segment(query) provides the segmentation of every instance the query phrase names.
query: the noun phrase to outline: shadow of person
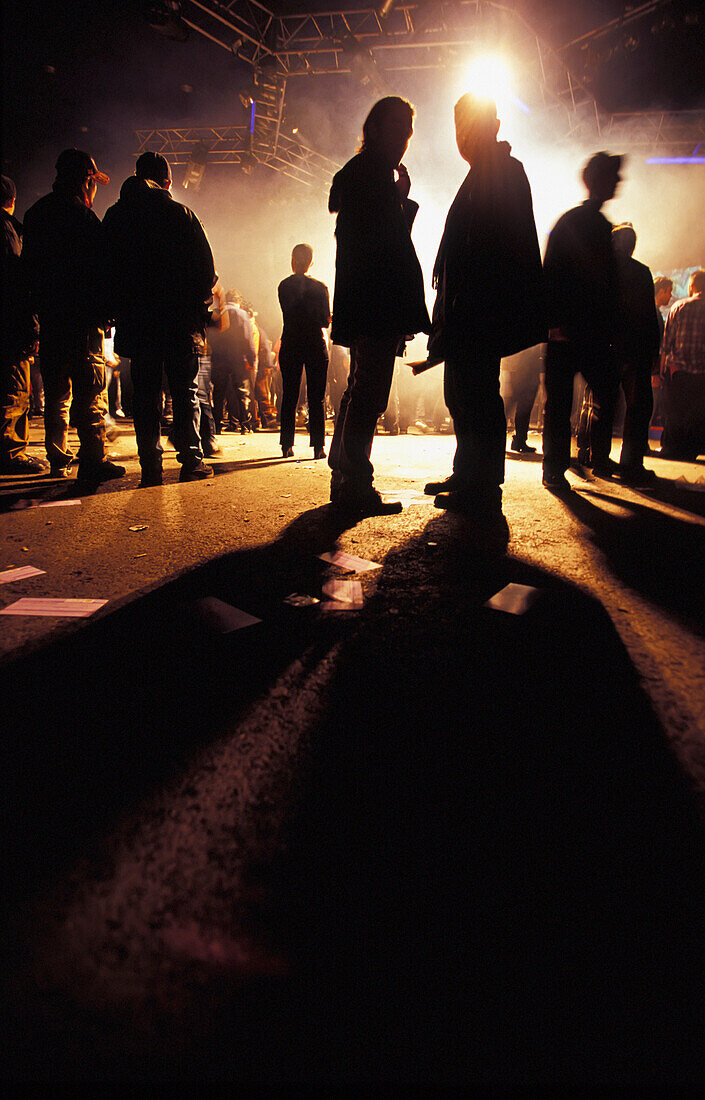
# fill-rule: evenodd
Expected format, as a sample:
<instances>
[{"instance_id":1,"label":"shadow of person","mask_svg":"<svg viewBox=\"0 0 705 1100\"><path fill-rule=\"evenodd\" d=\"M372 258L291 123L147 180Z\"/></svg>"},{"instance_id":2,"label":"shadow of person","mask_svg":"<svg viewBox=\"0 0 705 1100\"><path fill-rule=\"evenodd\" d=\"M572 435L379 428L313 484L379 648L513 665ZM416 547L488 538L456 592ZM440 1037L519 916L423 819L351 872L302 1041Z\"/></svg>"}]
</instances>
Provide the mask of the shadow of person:
<instances>
[{"instance_id":1,"label":"shadow of person","mask_svg":"<svg viewBox=\"0 0 705 1100\"><path fill-rule=\"evenodd\" d=\"M456 1085L472 1080L505 1084L681 1080L699 1067L700 994L692 976L703 972L703 834L681 776L620 639L601 605L564 581L509 559L469 558L461 531L435 519L422 535L388 556L374 596L340 654L326 714L314 736L308 777L269 881L279 907L273 931L294 962L298 980L287 1025L291 1074L331 1084L352 1080ZM520 618L491 611L483 605L494 590L511 581L537 587L542 594L532 611Z\"/></svg>"},{"instance_id":2,"label":"shadow of person","mask_svg":"<svg viewBox=\"0 0 705 1100\"><path fill-rule=\"evenodd\" d=\"M610 494L608 490L592 487L564 495L561 499L566 508L590 530L593 543L605 556L614 575L658 606L678 617L685 626L701 634L705 628L705 592L699 581L705 543L705 527L702 523L667 514L649 504L650 492L642 501ZM619 515L607 510L601 504L619 506Z\"/></svg>"}]
</instances>

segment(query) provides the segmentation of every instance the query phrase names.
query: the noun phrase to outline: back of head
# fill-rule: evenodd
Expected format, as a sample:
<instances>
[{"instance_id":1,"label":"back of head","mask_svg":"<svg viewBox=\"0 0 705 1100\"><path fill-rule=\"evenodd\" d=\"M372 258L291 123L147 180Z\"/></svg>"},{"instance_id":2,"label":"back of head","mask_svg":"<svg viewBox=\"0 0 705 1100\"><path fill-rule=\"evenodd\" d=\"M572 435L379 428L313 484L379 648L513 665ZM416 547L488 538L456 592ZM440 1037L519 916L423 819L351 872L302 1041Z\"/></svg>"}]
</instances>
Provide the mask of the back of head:
<instances>
[{"instance_id":1,"label":"back of head","mask_svg":"<svg viewBox=\"0 0 705 1100\"><path fill-rule=\"evenodd\" d=\"M631 257L634 251L637 238L632 223L626 222L613 227L612 232L612 241L615 252L618 256L627 258Z\"/></svg>"},{"instance_id":2,"label":"back of head","mask_svg":"<svg viewBox=\"0 0 705 1100\"><path fill-rule=\"evenodd\" d=\"M156 152L146 151L136 161L135 174L138 179L145 181L151 181L162 187L171 183L171 172L168 162L164 156Z\"/></svg>"},{"instance_id":3,"label":"back of head","mask_svg":"<svg viewBox=\"0 0 705 1100\"><path fill-rule=\"evenodd\" d=\"M481 157L483 151L495 146L499 123L497 117L496 103L490 97L481 97L471 93L466 93L455 103L454 114L457 146L462 157L472 164L477 157Z\"/></svg>"},{"instance_id":4,"label":"back of head","mask_svg":"<svg viewBox=\"0 0 705 1100\"><path fill-rule=\"evenodd\" d=\"M654 279L654 292L656 296L659 292L668 290L669 296L672 291L673 283L672 279L666 276L659 276Z\"/></svg>"},{"instance_id":5,"label":"back of head","mask_svg":"<svg viewBox=\"0 0 705 1100\"><path fill-rule=\"evenodd\" d=\"M291 263L292 269L295 274L305 274L311 266L313 259L313 249L309 244L301 243L293 247L291 258Z\"/></svg>"},{"instance_id":6,"label":"back of head","mask_svg":"<svg viewBox=\"0 0 705 1100\"><path fill-rule=\"evenodd\" d=\"M705 293L705 269L699 269L692 273L689 282L689 291L690 295L701 294Z\"/></svg>"},{"instance_id":7,"label":"back of head","mask_svg":"<svg viewBox=\"0 0 705 1100\"><path fill-rule=\"evenodd\" d=\"M228 304L239 306L241 301L241 296L238 291L233 288L229 288L226 292L225 297L227 305Z\"/></svg>"},{"instance_id":8,"label":"back of head","mask_svg":"<svg viewBox=\"0 0 705 1100\"><path fill-rule=\"evenodd\" d=\"M101 184L105 185L111 182L108 175L98 170L94 160L89 154L75 148L63 150L56 161L56 180L55 184L70 191L79 192L88 179L92 179Z\"/></svg>"}]
</instances>

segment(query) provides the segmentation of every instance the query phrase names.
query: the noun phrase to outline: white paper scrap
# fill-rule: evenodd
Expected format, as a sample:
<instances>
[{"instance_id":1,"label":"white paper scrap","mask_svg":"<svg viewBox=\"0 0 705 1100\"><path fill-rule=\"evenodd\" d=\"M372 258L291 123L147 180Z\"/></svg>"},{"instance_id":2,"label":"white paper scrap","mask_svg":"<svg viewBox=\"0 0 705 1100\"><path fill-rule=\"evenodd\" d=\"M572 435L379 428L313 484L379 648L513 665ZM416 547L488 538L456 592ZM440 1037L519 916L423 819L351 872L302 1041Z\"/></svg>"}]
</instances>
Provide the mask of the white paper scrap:
<instances>
[{"instance_id":1,"label":"white paper scrap","mask_svg":"<svg viewBox=\"0 0 705 1100\"><path fill-rule=\"evenodd\" d=\"M207 597L197 601L196 605L205 622L215 630L224 634L261 622L261 620L229 604L214 597Z\"/></svg>"},{"instance_id":2,"label":"white paper scrap","mask_svg":"<svg viewBox=\"0 0 705 1100\"><path fill-rule=\"evenodd\" d=\"M8 615L58 617L88 617L109 602L105 599L22 598L0 610L0 614Z\"/></svg>"},{"instance_id":3,"label":"white paper scrap","mask_svg":"<svg viewBox=\"0 0 705 1100\"><path fill-rule=\"evenodd\" d=\"M359 573L381 568L381 564L368 561L341 551L336 551L332 553L329 552L319 555L319 559L340 567L348 571Z\"/></svg>"},{"instance_id":4,"label":"white paper scrap","mask_svg":"<svg viewBox=\"0 0 705 1100\"><path fill-rule=\"evenodd\" d=\"M83 502L77 498L69 498L54 501L50 501L38 504L38 507L43 507L46 508L79 505Z\"/></svg>"},{"instance_id":5,"label":"white paper scrap","mask_svg":"<svg viewBox=\"0 0 705 1100\"><path fill-rule=\"evenodd\" d=\"M361 608L364 603L361 582L349 579L334 579L327 582L321 587L324 594L334 600L346 605L346 609L353 608Z\"/></svg>"},{"instance_id":6,"label":"white paper scrap","mask_svg":"<svg viewBox=\"0 0 705 1100\"><path fill-rule=\"evenodd\" d=\"M47 571L31 566L26 566L6 570L0 573L0 583L10 583L45 573Z\"/></svg>"},{"instance_id":7,"label":"white paper scrap","mask_svg":"<svg viewBox=\"0 0 705 1100\"><path fill-rule=\"evenodd\" d=\"M495 610L499 610L517 615L525 613L539 597L540 591L533 587L514 583L510 583L489 599L484 606Z\"/></svg>"}]
</instances>

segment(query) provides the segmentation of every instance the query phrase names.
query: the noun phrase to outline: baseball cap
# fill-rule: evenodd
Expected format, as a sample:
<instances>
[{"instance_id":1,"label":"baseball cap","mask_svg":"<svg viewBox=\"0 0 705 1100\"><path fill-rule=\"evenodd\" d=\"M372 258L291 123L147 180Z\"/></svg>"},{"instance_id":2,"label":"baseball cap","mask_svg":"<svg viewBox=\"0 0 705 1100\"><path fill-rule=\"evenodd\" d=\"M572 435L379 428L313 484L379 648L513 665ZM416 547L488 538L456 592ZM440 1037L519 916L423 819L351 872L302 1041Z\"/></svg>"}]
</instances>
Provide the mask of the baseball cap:
<instances>
[{"instance_id":1,"label":"baseball cap","mask_svg":"<svg viewBox=\"0 0 705 1100\"><path fill-rule=\"evenodd\" d=\"M146 151L137 159L135 171L136 176L140 179L160 183L171 179L171 172L168 162L164 156L158 153L150 151Z\"/></svg>"},{"instance_id":2,"label":"baseball cap","mask_svg":"<svg viewBox=\"0 0 705 1100\"><path fill-rule=\"evenodd\" d=\"M107 185L110 181L110 177L98 169L94 160L86 153L75 148L63 150L56 161L56 170L59 175L82 177L86 176L94 178L100 184Z\"/></svg>"}]
</instances>

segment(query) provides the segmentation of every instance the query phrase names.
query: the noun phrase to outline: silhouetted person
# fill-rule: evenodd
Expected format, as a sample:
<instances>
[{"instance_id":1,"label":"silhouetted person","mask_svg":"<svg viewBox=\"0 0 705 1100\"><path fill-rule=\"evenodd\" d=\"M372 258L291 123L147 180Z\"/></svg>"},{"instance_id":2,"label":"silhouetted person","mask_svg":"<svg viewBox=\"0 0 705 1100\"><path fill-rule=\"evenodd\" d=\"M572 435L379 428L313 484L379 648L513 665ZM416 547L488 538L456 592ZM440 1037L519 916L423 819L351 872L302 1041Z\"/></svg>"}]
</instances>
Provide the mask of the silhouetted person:
<instances>
[{"instance_id":1,"label":"silhouetted person","mask_svg":"<svg viewBox=\"0 0 705 1100\"><path fill-rule=\"evenodd\" d=\"M331 341L351 350L351 365L347 388L342 399L330 449L331 501L360 515L389 514L401 512L401 503L385 503L373 486L373 467L369 457L377 421L387 407L396 357L406 337L431 328L425 304L422 272L409 234L419 205L409 199L410 176L401 162L413 132L414 108L405 100L391 95L375 103L364 122L362 149L334 177L329 200L329 210L338 214L336 226L337 252Z\"/></svg>"},{"instance_id":2,"label":"silhouetted person","mask_svg":"<svg viewBox=\"0 0 705 1100\"><path fill-rule=\"evenodd\" d=\"M666 321L661 359L661 368L666 387L665 397L666 417L661 443L661 455L669 458L694 461L700 454L705 453L705 270L699 269L692 274L689 281L689 296L677 302L671 307Z\"/></svg>"},{"instance_id":3,"label":"silhouetted person","mask_svg":"<svg viewBox=\"0 0 705 1100\"><path fill-rule=\"evenodd\" d=\"M242 435L253 432L254 377L258 358L256 332L253 319L241 305L242 299L235 289L229 289L226 294L225 310L228 316L228 324L222 331L214 333L210 339L213 351L212 374L214 385L214 412L217 430L221 430L224 418L224 404L227 400L229 425L238 426Z\"/></svg>"},{"instance_id":4,"label":"silhouetted person","mask_svg":"<svg viewBox=\"0 0 705 1100\"><path fill-rule=\"evenodd\" d=\"M173 408L172 434L181 468L180 481L198 480L212 476L212 468L204 463L199 434L199 411L197 388L199 354L203 351L208 310L216 277L211 250L201 223L192 211L171 198L171 179L169 164L162 155L147 151L137 159L136 173L122 184L119 201L107 210L104 223L109 245L112 302L116 321L115 347L118 354L130 357L134 392L133 413L143 487L162 484L162 450L160 439L162 376L166 371Z\"/></svg>"},{"instance_id":5,"label":"silhouetted person","mask_svg":"<svg viewBox=\"0 0 705 1100\"><path fill-rule=\"evenodd\" d=\"M652 378L653 410L651 424L663 428L665 413L664 396L664 384L660 374L660 353L664 335L665 323L664 308L667 312L672 298L673 288L673 280L667 276L657 276L654 280L654 297L659 328L659 352L654 358L652 366Z\"/></svg>"},{"instance_id":6,"label":"silhouetted person","mask_svg":"<svg viewBox=\"0 0 705 1100\"><path fill-rule=\"evenodd\" d=\"M47 467L43 461L31 458L25 453L29 440L30 384L30 360L37 344L38 327L31 312L20 258L22 246L22 225L15 216L16 190L14 181L4 175L0 178L2 239L0 293L0 474L37 474L45 472Z\"/></svg>"},{"instance_id":7,"label":"silhouetted person","mask_svg":"<svg viewBox=\"0 0 705 1100\"><path fill-rule=\"evenodd\" d=\"M499 385L500 359L536 344L544 337L541 264L529 183L521 163L511 156L509 143L496 141L499 123L494 102L466 94L455 105L455 122L458 151L471 167L450 208L434 268L433 281L437 291L428 355L430 361L445 362L444 398L452 419L457 442L452 475L444 482L429 482L425 492L436 494L435 506L469 514L501 525L504 534L507 530L501 507L506 443L506 419Z\"/></svg>"},{"instance_id":8,"label":"silhouetted person","mask_svg":"<svg viewBox=\"0 0 705 1100\"><path fill-rule=\"evenodd\" d=\"M535 453L537 448L528 444L528 437L531 415L540 386L541 360L541 345L537 345L502 361L501 369L508 383L508 390L504 397L505 413L513 412L514 434L510 445L512 451L519 453Z\"/></svg>"},{"instance_id":9,"label":"silhouetted person","mask_svg":"<svg viewBox=\"0 0 705 1100\"><path fill-rule=\"evenodd\" d=\"M110 177L99 171L90 155L76 149L66 149L58 157L53 191L39 200L25 214L22 260L27 278L32 309L38 316L40 328L40 361L45 397L44 414L47 456L54 476L67 476L72 455L68 448L69 409L80 440L78 481L89 490L102 482L125 475L125 468L105 460L105 416L107 401L104 349L104 328L109 315L105 289L106 250L102 226L92 207L98 184L107 184Z\"/></svg>"},{"instance_id":10,"label":"silhouetted person","mask_svg":"<svg viewBox=\"0 0 705 1100\"><path fill-rule=\"evenodd\" d=\"M571 457L571 415L575 374L580 372L590 388L591 398L585 429L590 461L597 476L610 476L616 467L610 458L613 417L619 384L614 345L618 328L618 288L617 265L611 238L612 225L600 211L603 203L614 197L620 180L621 157L598 151L584 166L582 177L588 192L588 200L562 215L550 233L544 260L549 331L545 375L546 398L543 435L543 485L553 491L570 491L570 484L565 476Z\"/></svg>"},{"instance_id":11,"label":"silhouetted person","mask_svg":"<svg viewBox=\"0 0 705 1100\"><path fill-rule=\"evenodd\" d=\"M619 296L619 323L615 347L626 405L620 468L621 479L626 483L634 485L645 485L654 481L657 475L644 467L643 460L649 449L648 430L653 408L651 377L653 363L660 346L659 315L655 305L652 273L647 266L632 257L637 238L632 224L627 223L613 227L612 240L617 261Z\"/></svg>"},{"instance_id":12,"label":"silhouetted person","mask_svg":"<svg viewBox=\"0 0 705 1100\"><path fill-rule=\"evenodd\" d=\"M296 244L292 252L291 263L293 274L279 283L278 294L283 316L283 328L279 357L283 388L280 427L280 443L283 457L293 457L296 409L303 371L305 367L309 414L308 422L310 441L316 459L324 459L325 417L324 405L328 362L328 355L322 330L330 324L330 306L327 286L307 275L313 261L313 250L307 243Z\"/></svg>"}]
</instances>

